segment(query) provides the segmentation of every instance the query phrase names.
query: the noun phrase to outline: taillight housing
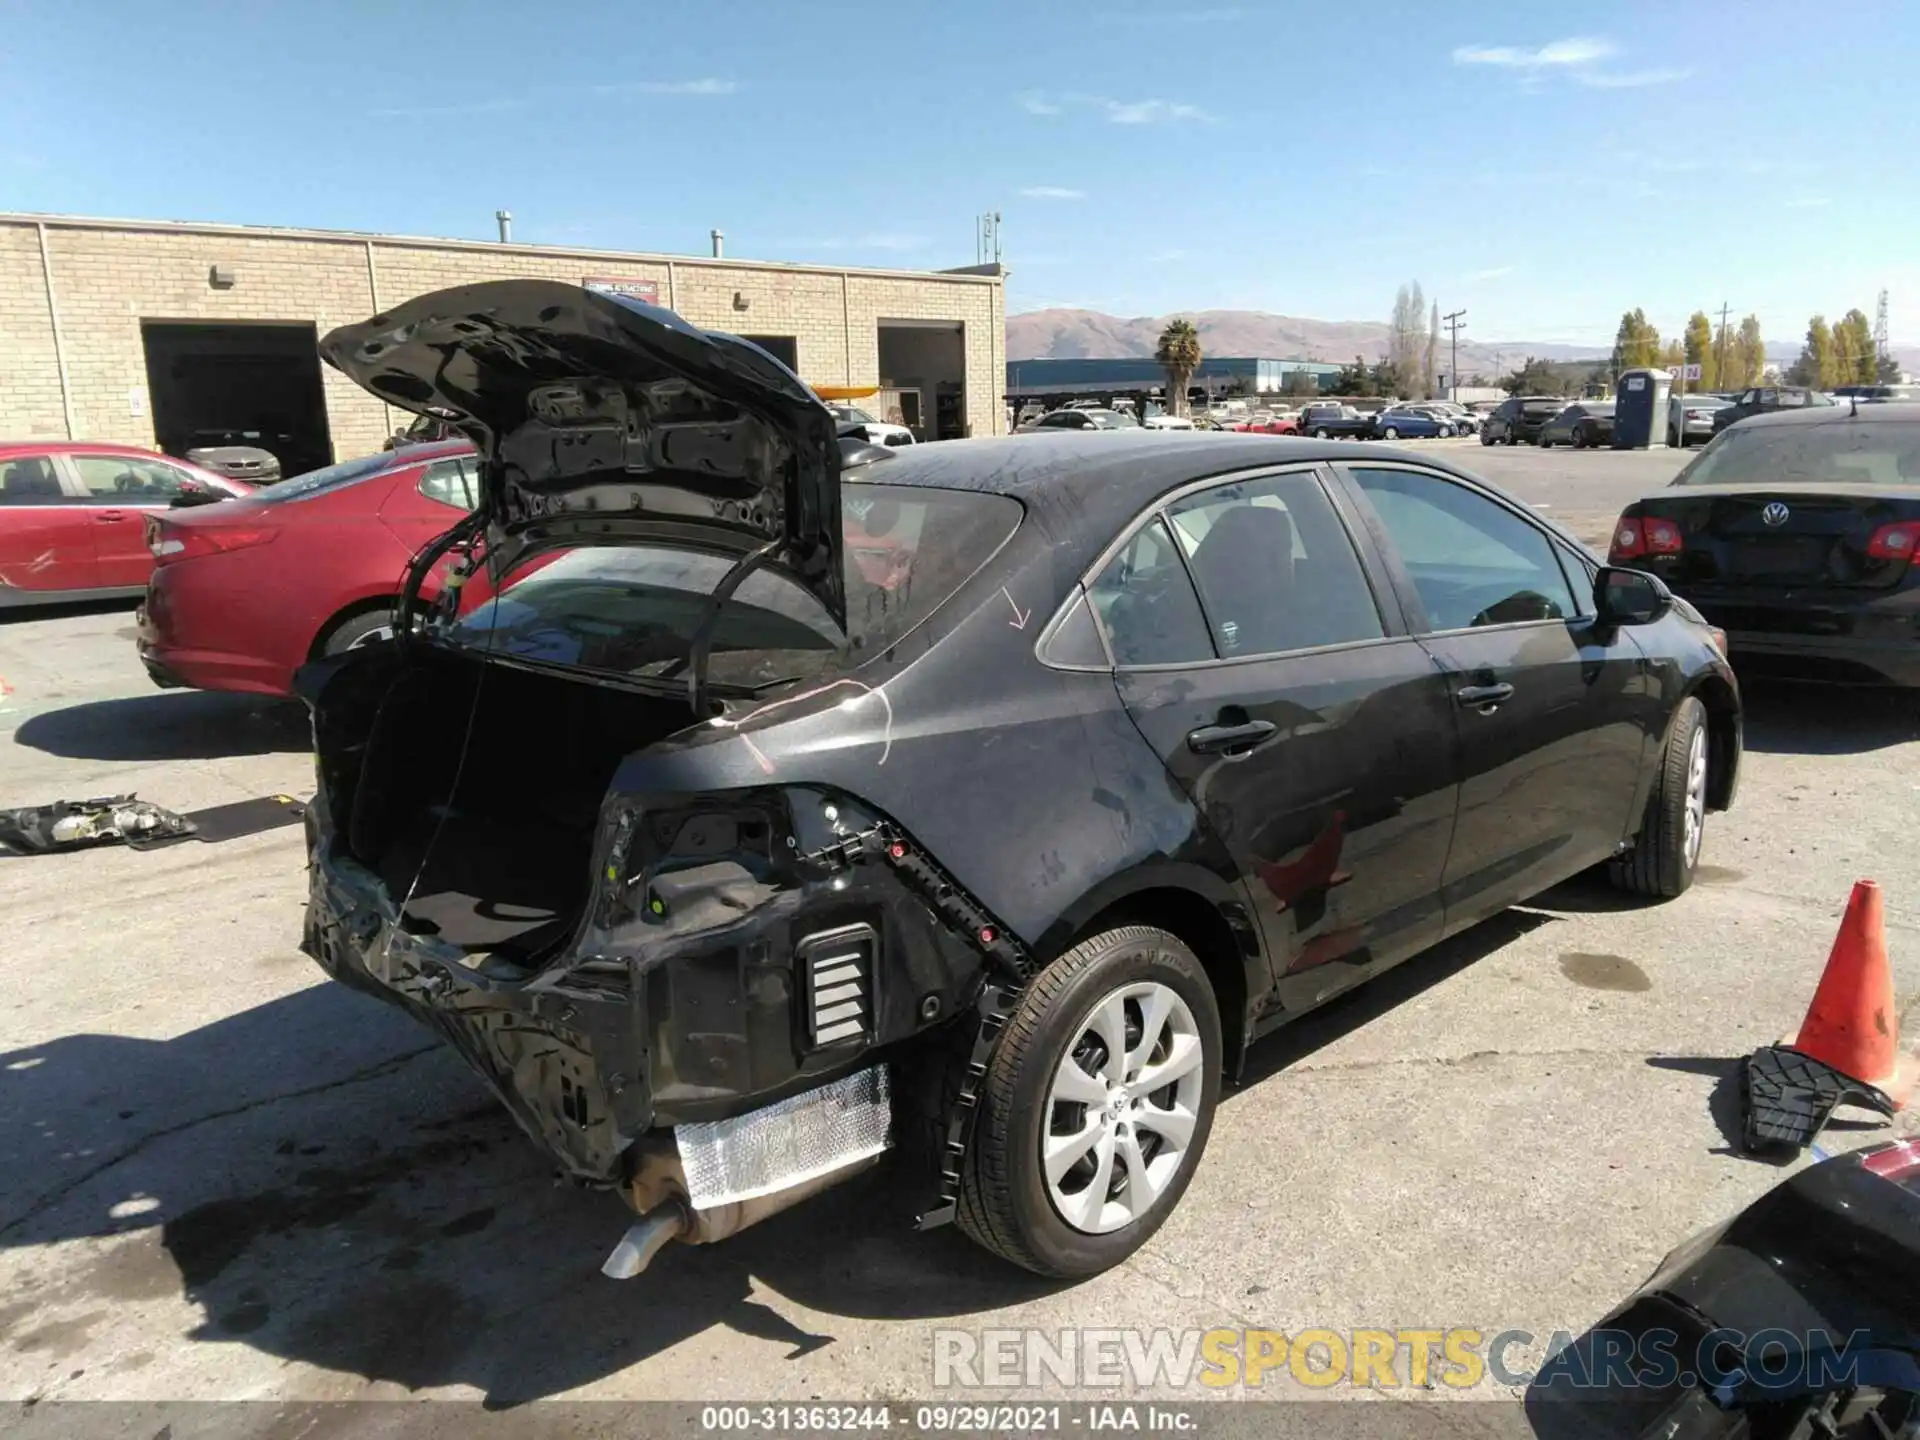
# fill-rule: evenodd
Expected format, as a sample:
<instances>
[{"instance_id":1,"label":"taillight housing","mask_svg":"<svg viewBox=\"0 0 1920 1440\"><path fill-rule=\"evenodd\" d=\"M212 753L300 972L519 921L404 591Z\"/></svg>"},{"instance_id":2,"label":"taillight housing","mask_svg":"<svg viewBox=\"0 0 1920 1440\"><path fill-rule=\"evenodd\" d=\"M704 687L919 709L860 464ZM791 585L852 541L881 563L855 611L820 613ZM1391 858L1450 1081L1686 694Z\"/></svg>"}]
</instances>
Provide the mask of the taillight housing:
<instances>
[{"instance_id":1,"label":"taillight housing","mask_svg":"<svg viewBox=\"0 0 1920 1440\"><path fill-rule=\"evenodd\" d=\"M1899 1185L1920 1194L1920 1140L1910 1140L1897 1142L1864 1157L1861 1162L1863 1169Z\"/></svg>"},{"instance_id":2,"label":"taillight housing","mask_svg":"<svg viewBox=\"0 0 1920 1440\"><path fill-rule=\"evenodd\" d=\"M174 526L157 517L149 516L146 529L146 542L157 565L229 552L271 542L277 537L278 528L268 526Z\"/></svg>"},{"instance_id":3,"label":"taillight housing","mask_svg":"<svg viewBox=\"0 0 1920 1440\"><path fill-rule=\"evenodd\" d=\"M1920 521L1900 521L1882 525L1875 529L1868 541L1866 552L1870 558L1881 560L1904 561L1911 559L1920 540Z\"/></svg>"},{"instance_id":4,"label":"taillight housing","mask_svg":"<svg viewBox=\"0 0 1920 1440\"><path fill-rule=\"evenodd\" d=\"M1629 513L1621 516L1615 527L1609 549L1609 562L1616 563L1640 558L1679 555L1685 547L1679 522L1664 517L1636 515Z\"/></svg>"}]
</instances>

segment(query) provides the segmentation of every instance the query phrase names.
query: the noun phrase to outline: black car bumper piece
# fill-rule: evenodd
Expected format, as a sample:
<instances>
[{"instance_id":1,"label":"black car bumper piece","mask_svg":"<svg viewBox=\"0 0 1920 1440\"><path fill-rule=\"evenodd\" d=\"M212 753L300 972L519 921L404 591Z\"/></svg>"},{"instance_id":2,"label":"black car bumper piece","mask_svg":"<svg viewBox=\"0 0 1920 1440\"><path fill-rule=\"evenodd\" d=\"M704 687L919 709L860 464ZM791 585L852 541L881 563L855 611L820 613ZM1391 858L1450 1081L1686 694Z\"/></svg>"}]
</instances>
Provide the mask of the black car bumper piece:
<instances>
[{"instance_id":1,"label":"black car bumper piece","mask_svg":"<svg viewBox=\"0 0 1920 1440\"><path fill-rule=\"evenodd\" d=\"M872 1065L897 1046L960 1015L978 992L988 967L1011 952L1009 940L897 832L877 827L822 847L774 846L775 865L718 854L632 887L623 871L640 835L660 831L659 816L640 801L612 803L594 865L610 881L563 950L532 970L454 945L409 920L379 874L341 852L322 793L309 811L310 903L303 947L336 979L400 1007L441 1034L495 1091L525 1131L577 1182L618 1186L630 1180L634 1154L650 1130L734 1118ZM791 802L780 791L739 796L770 814Z\"/></svg>"},{"instance_id":2,"label":"black car bumper piece","mask_svg":"<svg viewBox=\"0 0 1920 1440\"><path fill-rule=\"evenodd\" d=\"M1920 591L1825 596L1818 592L1697 594L1687 590L1686 597L1713 624L1727 632L1730 661L1745 676L1910 687L1920 686Z\"/></svg>"}]
</instances>

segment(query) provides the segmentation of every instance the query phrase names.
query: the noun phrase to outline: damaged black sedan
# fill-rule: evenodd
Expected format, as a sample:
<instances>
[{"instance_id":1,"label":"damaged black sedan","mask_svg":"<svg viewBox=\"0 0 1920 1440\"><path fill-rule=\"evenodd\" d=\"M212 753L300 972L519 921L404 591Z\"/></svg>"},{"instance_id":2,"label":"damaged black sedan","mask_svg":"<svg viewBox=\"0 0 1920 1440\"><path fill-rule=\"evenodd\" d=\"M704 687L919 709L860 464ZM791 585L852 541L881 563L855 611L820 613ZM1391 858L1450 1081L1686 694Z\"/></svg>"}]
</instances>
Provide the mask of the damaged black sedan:
<instances>
[{"instance_id":1,"label":"damaged black sedan","mask_svg":"<svg viewBox=\"0 0 1920 1440\"><path fill-rule=\"evenodd\" d=\"M431 609L403 598L392 640L309 665L298 684L313 713L321 785L309 817L313 890L306 946L334 976L407 1008L457 1046L570 1178L619 1190L642 1216L606 1267L630 1275L666 1240L716 1240L872 1164L890 1144L917 1156L928 1184L922 1224L953 1219L988 1249L1042 1274L1087 1275L1117 1263L1154 1233L1195 1174L1222 1084L1254 1037L1499 909L1600 862L1636 892L1672 896L1692 879L1707 813L1731 802L1740 752L1740 700L1713 633L1650 576L1599 566L1565 534L1465 474L1388 449L1225 436L1030 437L844 451L829 410L763 350L637 302L557 283L512 280L432 294L326 338L323 354L382 400L459 426L481 451L483 503L415 561L407 596L435 569L452 577Z\"/></svg>"}]
</instances>

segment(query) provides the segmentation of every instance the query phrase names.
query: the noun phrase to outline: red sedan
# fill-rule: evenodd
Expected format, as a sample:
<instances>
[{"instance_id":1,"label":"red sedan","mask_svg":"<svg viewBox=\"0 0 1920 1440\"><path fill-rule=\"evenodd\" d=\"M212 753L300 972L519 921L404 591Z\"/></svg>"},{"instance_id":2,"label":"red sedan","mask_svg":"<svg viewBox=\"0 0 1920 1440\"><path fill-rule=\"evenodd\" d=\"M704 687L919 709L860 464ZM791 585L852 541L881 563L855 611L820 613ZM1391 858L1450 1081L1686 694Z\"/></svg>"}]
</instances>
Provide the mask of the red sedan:
<instances>
[{"instance_id":1,"label":"red sedan","mask_svg":"<svg viewBox=\"0 0 1920 1440\"><path fill-rule=\"evenodd\" d=\"M180 460L131 447L87 442L0 442L0 608L140 594L154 563L143 532L147 516L166 511L176 503L250 496L256 488Z\"/></svg>"},{"instance_id":2,"label":"red sedan","mask_svg":"<svg viewBox=\"0 0 1920 1440\"><path fill-rule=\"evenodd\" d=\"M1288 415L1244 422L1233 425L1231 429L1237 432L1260 433L1278 435L1294 435L1300 433L1296 416Z\"/></svg>"},{"instance_id":3,"label":"red sedan","mask_svg":"<svg viewBox=\"0 0 1920 1440\"><path fill-rule=\"evenodd\" d=\"M155 565L139 621L139 653L151 676L159 685L288 695L294 670L313 657L341 651L391 633L391 610L411 559L422 546L451 527L478 502L479 479L470 445L459 441L417 446L339 464L271 487L244 501L165 514L150 521L148 538ZM438 591L431 575L421 594L429 602Z\"/></svg>"}]
</instances>

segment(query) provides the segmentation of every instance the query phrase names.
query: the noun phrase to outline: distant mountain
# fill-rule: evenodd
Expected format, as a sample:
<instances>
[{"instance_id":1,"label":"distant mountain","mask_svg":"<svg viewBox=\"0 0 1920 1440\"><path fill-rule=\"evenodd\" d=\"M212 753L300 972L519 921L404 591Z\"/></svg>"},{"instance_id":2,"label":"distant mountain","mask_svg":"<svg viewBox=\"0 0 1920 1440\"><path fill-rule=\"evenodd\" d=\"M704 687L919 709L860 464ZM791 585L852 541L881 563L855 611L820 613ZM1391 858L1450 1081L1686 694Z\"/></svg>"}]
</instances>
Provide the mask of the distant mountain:
<instances>
[{"instance_id":1,"label":"distant mountain","mask_svg":"<svg viewBox=\"0 0 1920 1440\"><path fill-rule=\"evenodd\" d=\"M1204 311L1184 315L1197 325L1204 354L1345 362L1361 356L1374 363L1386 353L1389 327L1385 322L1320 320L1248 311ZM1009 360L1052 358L1109 358L1150 356L1167 321L1174 316L1122 318L1079 309L1048 309L1007 317L1007 352ZM1599 358L1609 353L1603 349L1551 343L1469 341L1463 338L1458 348L1461 370L1491 373L1496 363L1509 370L1529 355L1551 360Z\"/></svg>"},{"instance_id":2,"label":"distant mountain","mask_svg":"<svg viewBox=\"0 0 1920 1440\"><path fill-rule=\"evenodd\" d=\"M1224 310L1185 313L1198 327L1203 352L1210 355L1302 359L1344 363L1362 355L1371 363L1385 357L1389 327L1385 322L1320 320L1249 311ZM1007 354L1010 361L1050 358L1111 358L1150 356L1167 321L1176 316L1122 318L1082 309L1045 309L1007 317ZM1610 353L1608 348L1522 340L1486 341L1461 339L1458 361L1463 374L1511 371L1529 356L1550 360L1603 359ZM1785 367L1799 357L1801 339L1769 342L1765 348L1769 362ZM1895 345L1892 352L1909 373L1920 371L1920 347Z\"/></svg>"}]
</instances>

